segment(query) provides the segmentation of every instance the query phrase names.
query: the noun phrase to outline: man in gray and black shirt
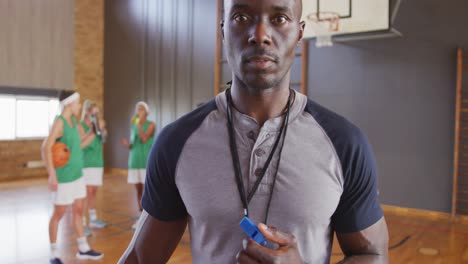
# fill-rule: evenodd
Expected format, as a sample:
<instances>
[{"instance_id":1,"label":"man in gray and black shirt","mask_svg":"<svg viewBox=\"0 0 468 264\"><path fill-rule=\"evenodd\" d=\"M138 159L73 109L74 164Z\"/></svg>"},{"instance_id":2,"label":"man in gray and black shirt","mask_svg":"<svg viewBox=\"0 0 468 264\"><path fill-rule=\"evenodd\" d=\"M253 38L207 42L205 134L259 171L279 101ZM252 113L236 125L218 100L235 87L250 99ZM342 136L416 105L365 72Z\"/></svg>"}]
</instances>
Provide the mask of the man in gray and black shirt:
<instances>
[{"instance_id":1,"label":"man in gray and black shirt","mask_svg":"<svg viewBox=\"0 0 468 264\"><path fill-rule=\"evenodd\" d=\"M289 88L291 66L294 60L296 46L301 42L304 26L301 21L302 5L300 0L226 0L224 18L221 25L229 63L233 71L232 87L212 100L166 127L157 138L148 161L147 176L142 204L145 211L129 248L122 258L120 263L164 263L169 259L188 223L190 228L193 263L329 263L334 232L346 256L344 263L387 263L388 232L378 199L376 162L368 141L361 131L348 121ZM269 242L269 246L264 247L246 238L238 223L246 214L256 223L269 221L258 226Z\"/></svg>"}]
</instances>

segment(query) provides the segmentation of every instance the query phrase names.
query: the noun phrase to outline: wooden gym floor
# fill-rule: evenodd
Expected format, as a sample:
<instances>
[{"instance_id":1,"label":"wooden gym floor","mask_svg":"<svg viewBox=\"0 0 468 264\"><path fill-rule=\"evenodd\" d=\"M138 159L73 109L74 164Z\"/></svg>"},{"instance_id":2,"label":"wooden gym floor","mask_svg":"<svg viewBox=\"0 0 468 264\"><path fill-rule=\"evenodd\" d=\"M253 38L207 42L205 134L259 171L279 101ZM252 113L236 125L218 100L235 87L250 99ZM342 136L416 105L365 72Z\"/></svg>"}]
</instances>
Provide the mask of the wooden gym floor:
<instances>
[{"instance_id":1,"label":"wooden gym floor","mask_svg":"<svg viewBox=\"0 0 468 264\"><path fill-rule=\"evenodd\" d=\"M0 184L0 263L48 263L49 246L48 235L48 223L52 208L46 180L30 180L21 182ZM403 210L394 210L386 208L386 217L390 233L390 263L468 263L468 224L458 223L453 224L446 220L435 217L426 217L416 216ZM137 215L136 199L133 187L126 184L126 177L122 175L116 175L106 174L103 187L98 194L99 216L105 221L110 223L110 227L100 230L93 230L93 235L87 239L92 247L103 252L105 256L103 260L97 261L79 261L75 259L76 249L75 236L71 227L70 210L60 224L58 242L64 263L116 263L131 239L133 232L131 227ZM174 264L191 263L188 237L184 236L183 240L169 262ZM343 257L336 242L333 248L332 263L336 263Z\"/></svg>"}]
</instances>

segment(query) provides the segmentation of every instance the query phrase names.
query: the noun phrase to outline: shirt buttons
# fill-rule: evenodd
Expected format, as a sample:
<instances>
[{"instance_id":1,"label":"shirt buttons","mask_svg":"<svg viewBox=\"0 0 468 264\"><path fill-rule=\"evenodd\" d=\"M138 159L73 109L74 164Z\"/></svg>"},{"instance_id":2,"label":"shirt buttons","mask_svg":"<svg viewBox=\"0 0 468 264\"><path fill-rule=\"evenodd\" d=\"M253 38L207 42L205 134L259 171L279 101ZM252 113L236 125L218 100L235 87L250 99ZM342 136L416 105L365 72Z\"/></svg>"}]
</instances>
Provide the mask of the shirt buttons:
<instances>
[{"instance_id":1,"label":"shirt buttons","mask_svg":"<svg viewBox=\"0 0 468 264\"><path fill-rule=\"evenodd\" d=\"M253 131L251 131L247 133L247 136L249 139L256 140L255 136L255 132Z\"/></svg>"},{"instance_id":2,"label":"shirt buttons","mask_svg":"<svg viewBox=\"0 0 468 264\"><path fill-rule=\"evenodd\" d=\"M259 157L261 157L267 153L262 149L258 149L255 151L255 155Z\"/></svg>"},{"instance_id":3,"label":"shirt buttons","mask_svg":"<svg viewBox=\"0 0 468 264\"><path fill-rule=\"evenodd\" d=\"M262 168L257 168L254 173L256 175L254 176L260 177L262 172Z\"/></svg>"}]
</instances>

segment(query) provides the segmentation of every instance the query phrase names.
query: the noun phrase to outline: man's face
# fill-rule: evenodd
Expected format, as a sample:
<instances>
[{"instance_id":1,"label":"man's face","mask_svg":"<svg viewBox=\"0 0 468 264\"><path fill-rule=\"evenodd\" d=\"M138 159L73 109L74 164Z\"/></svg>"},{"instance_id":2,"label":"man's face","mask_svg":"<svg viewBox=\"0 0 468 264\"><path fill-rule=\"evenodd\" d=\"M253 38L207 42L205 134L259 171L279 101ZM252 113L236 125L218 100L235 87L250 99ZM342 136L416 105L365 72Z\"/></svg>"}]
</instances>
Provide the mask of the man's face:
<instances>
[{"instance_id":1,"label":"man's face","mask_svg":"<svg viewBox=\"0 0 468 264\"><path fill-rule=\"evenodd\" d=\"M223 37L227 53L227 58L236 78L248 87L257 91L277 86L289 72L295 57L295 49L302 38L304 23L300 22L302 8L300 0L225 0L225 15L222 23Z\"/></svg>"}]
</instances>

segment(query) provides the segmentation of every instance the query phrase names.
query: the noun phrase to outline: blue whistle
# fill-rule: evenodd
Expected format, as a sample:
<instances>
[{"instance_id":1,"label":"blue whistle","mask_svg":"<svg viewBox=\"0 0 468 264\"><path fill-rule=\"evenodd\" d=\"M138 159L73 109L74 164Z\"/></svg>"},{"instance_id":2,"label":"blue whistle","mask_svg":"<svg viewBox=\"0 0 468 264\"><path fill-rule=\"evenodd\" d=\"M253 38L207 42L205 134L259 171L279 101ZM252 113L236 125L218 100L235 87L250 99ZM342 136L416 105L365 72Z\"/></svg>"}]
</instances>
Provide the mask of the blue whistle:
<instances>
[{"instance_id":1,"label":"blue whistle","mask_svg":"<svg viewBox=\"0 0 468 264\"><path fill-rule=\"evenodd\" d=\"M266 242L265 238L258 228L255 224L255 223L251 221L248 217L244 217L240 222L240 226L247 236L259 244L265 246L267 245L267 240Z\"/></svg>"}]
</instances>

